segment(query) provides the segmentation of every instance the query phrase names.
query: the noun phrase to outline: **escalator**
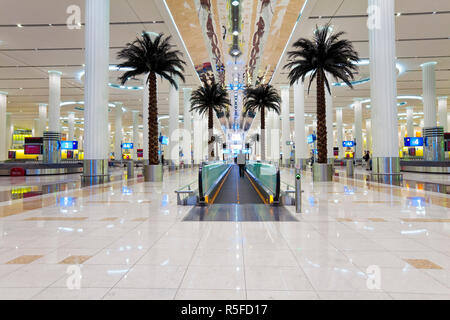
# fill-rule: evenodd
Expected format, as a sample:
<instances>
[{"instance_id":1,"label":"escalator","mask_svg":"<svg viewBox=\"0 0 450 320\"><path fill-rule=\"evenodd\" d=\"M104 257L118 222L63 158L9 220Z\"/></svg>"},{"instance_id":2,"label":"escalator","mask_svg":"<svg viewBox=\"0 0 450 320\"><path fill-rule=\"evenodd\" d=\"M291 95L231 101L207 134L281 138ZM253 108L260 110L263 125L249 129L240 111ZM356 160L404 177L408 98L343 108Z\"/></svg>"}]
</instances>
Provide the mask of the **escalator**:
<instances>
[{"instance_id":1,"label":"escalator","mask_svg":"<svg viewBox=\"0 0 450 320\"><path fill-rule=\"evenodd\" d=\"M279 204L280 184L280 178L279 169L272 165L254 161L247 163L244 175L240 177L238 165L219 162L203 165L199 170L199 200L196 206L188 212L183 221L297 221L297 219L290 214L288 210Z\"/></svg>"}]
</instances>

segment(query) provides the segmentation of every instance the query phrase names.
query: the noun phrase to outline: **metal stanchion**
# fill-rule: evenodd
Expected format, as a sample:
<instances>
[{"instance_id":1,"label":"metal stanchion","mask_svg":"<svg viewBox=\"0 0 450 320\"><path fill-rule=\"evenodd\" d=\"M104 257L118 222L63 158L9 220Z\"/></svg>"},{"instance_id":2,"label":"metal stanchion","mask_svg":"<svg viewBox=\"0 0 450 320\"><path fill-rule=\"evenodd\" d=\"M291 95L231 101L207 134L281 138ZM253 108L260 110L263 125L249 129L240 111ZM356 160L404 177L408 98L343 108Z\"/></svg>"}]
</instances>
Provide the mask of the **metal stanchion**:
<instances>
[{"instance_id":1,"label":"metal stanchion","mask_svg":"<svg viewBox=\"0 0 450 320\"><path fill-rule=\"evenodd\" d=\"M131 160L127 162L127 175L128 179L130 179L134 178L134 162L135 161Z\"/></svg>"},{"instance_id":2,"label":"metal stanchion","mask_svg":"<svg viewBox=\"0 0 450 320\"><path fill-rule=\"evenodd\" d=\"M297 168L296 167L295 182L295 197L296 213L301 213L301 204L302 206L301 199L301 192L302 194L301 185L301 169Z\"/></svg>"}]
</instances>

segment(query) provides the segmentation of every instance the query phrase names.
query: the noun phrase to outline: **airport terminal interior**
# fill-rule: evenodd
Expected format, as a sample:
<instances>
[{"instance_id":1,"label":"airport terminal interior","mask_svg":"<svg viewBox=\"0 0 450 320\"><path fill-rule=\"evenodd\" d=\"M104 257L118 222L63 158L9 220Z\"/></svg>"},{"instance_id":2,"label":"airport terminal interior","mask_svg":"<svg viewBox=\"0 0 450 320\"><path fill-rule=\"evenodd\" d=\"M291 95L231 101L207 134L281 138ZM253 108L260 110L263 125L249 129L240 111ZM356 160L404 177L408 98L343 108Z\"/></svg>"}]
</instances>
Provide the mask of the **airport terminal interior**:
<instances>
[{"instance_id":1,"label":"airport terminal interior","mask_svg":"<svg viewBox=\"0 0 450 320\"><path fill-rule=\"evenodd\" d=\"M78 299L83 300L336 300L450 300L450 114L447 107L450 94L450 1L444 0L3 0L0 20L0 300Z\"/></svg>"}]
</instances>

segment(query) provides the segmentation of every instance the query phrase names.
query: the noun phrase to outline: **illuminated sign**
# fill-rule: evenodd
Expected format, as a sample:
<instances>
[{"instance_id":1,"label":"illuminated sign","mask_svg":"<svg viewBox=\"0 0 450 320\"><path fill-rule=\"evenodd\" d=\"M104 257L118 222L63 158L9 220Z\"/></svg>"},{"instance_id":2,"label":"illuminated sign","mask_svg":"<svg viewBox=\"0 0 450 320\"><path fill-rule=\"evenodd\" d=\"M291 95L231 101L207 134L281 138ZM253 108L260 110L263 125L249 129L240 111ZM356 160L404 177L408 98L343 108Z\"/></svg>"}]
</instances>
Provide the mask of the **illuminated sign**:
<instances>
[{"instance_id":1,"label":"illuminated sign","mask_svg":"<svg viewBox=\"0 0 450 320\"><path fill-rule=\"evenodd\" d=\"M122 143L122 149L133 149L133 143Z\"/></svg>"},{"instance_id":2,"label":"illuminated sign","mask_svg":"<svg viewBox=\"0 0 450 320\"><path fill-rule=\"evenodd\" d=\"M353 141L343 141L343 147L350 147L350 148L355 146L355 142Z\"/></svg>"},{"instance_id":3,"label":"illuminated sign","mask_svg":"<svg viewBox=\"0 0 450 320\"><path fill-rule=\"evenodd\" d=\"M160 136L159 138L159 142L163 145L168 145L169 141L168 137L164 136Z\"/></svg>"},{"instance_id":4,"label":"illuminated sign","mask_svg":"<svg viewBox=\"0 0 450 320\"><path fill-rule=\"evenodd\" d=\"M416 147L423 146L423 138L421 137L405 137L404 140L404 146L407 147Z\"/></svg>"},{"instance_id":5,"label":"illuminated sign","mask_svg":"<svg viewBox=\"0 0 450 320\"><path fill-rule=\"evenodd\" d=\"M77 150L78 148L78 142L76 141L61 141L60 144L60 149L63 150Z\"/></svg>"},{"instance_id":6,"label":"illuminated sign","mask_svg":"<svg viewBox=\"0 0 450 320\"><path fill-rule=\"evenodd\" d=\"M307 143L310 144L314 142L315 140L316 142L316 136L313 134L309 135L307 137Z\"/></svg>"}]
</instances>

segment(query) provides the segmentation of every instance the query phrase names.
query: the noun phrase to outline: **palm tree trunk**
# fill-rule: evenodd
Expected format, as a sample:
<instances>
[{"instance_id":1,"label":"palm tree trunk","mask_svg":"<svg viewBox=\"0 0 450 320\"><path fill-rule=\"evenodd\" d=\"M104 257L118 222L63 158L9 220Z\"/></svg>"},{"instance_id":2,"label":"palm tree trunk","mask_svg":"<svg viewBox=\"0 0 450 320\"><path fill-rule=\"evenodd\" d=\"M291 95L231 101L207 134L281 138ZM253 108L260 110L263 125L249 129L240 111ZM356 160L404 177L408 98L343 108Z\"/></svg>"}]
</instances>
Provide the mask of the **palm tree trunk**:
<instances>
[{"instance_id":1,"label":"palm tree trunk","mask_svg":"<svg viewBox=\"0 0 450 320\"><path fill-rule=\"evenodd\" d=\"M149 73L149 107L148 128L149 146L148 150L149 154L149 165L159 165L159 158L158 153L159 149L158 132L158 124L157 95L157 85L156 76L154 72Z\"/></svg>"},{"instance_id":2,"label":"palm tree trunk","mask_svg":"<svg viewBox=\"0 0 450 320\"><path fill-rule=\"evenodd\" d=\"M324 78L324 73L319 71L317 77L317 135L318 157L318 163L325 164L327 163L327 139L326 116L326 102L325 97Z\"/></svg>"},{"instance_id":3,"label":"palm tree trunk","mask_svg":"<svg viewBox=\"0 0 450 320\"><path fill-rule=\"evenodd\" d=\"M210 161L214 160L214 142L212 141L213 133L213 123L214 125L213 118L213 108L210 107L208 111L208 132L209 136L208 149L208 157Z\"/></svg>"},{"instance_id":4,"label":"palm tree trunk","mask_svg":"<svg viewBox=\"0 0 450 320\"><path fill-rule=\"evenodd\" d=\"M263 108L261 108L261 132L260 136L261 146L261 160L264 161L266 160L266 155L265 142L265 109Z\"/></svg>"}]
</instances>

